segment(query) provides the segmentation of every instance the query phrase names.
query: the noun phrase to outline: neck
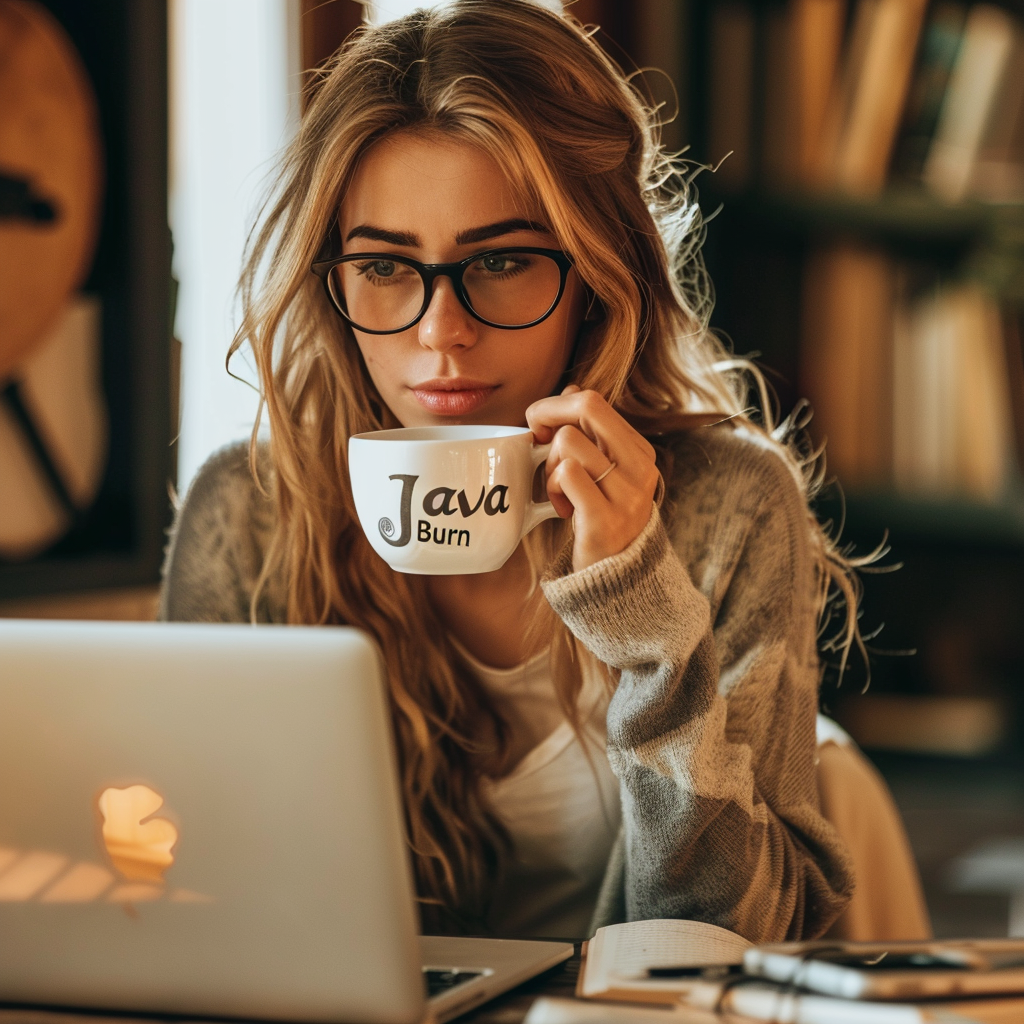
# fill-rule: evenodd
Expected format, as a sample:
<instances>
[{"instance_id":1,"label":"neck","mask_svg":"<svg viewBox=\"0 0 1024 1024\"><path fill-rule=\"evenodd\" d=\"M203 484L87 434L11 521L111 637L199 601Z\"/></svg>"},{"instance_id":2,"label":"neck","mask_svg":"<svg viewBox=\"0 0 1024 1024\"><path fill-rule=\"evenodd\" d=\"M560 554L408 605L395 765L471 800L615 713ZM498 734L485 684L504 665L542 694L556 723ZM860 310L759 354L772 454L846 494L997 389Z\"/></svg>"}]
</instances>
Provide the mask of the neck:
<instances>
[{"instance_id":1,"label":"neck","mask_svg":"<svg viewBox=\"0 0 1024 1024\"><path fill-rule=\"evenodd\" d=\"M507 562L499 569L489 573L454 576L433 576L428 580L428 593L449 632L472 654L484 663L496 667L511 667L524 661L541 647L537 642L530 644L529 627L536 615L538 603L542 598L524 548L521 544Z\"/></svg>"}]
</instances>

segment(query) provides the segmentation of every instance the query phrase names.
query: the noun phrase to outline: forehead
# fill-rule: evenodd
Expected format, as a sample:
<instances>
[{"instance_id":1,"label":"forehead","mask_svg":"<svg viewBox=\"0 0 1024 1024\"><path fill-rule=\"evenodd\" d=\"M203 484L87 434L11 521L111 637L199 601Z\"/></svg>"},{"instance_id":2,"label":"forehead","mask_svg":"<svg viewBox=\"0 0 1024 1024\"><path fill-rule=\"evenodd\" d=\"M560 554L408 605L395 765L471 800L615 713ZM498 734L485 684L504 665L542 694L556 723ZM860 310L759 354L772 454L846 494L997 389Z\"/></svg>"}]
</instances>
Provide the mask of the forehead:
<instances>
[{"instance_id":1,"label":"forehead","mask_svg":"<svg viewBox=\"0 0 1024 1024\"><path fill-rule=\"evenodd\" d=\"M377 142L361 158L343 202L340 217L343 237L352 226L364 224L418 233L426 243L450 240L461 230L499 222L513 217L536 218L538 213L522 197L496 159L479 147L457 140L401 132Z\"/></svg>"}]
</instances>

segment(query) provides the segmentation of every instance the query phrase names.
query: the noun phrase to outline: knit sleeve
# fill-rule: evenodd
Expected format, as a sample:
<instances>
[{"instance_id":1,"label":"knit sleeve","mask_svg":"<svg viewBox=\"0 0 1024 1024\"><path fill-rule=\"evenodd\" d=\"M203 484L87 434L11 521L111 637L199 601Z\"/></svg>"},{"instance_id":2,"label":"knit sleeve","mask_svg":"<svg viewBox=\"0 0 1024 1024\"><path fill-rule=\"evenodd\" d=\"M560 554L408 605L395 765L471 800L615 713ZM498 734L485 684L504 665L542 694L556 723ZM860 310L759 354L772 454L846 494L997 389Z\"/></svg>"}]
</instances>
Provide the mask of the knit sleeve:
<instances>
[{"instance_id":1,"label":"knit sleeve","mask_svg":"<svg viewBox=\"0 0 1024 1024\"><path fill-rule=\"evenodd\" d=\"M164 621L218 622L251 622L250 601L262 568L265 548L274 523L273 502L258 489L248 464L248 445L236 444L217 451L199 470L171 526L163 567L158 618ZM284 621L283 600L278 594L273 580L257 608L257 621Z\"/></svg>"},{"instance_id":2,"label":"knit sleeve","mask_svg":"<svg viewBox=\"0 0 1024 1024\"><path fill-rule=\"evenodd\" d=\"M620 676L608 710L608 758L620 782L625 836L624 894L627 919L688 918L719 924L758 942L819 936L840 913L852 892L852 874L838 837L820 814L815 775L815 718L817 707L814 583L806 505L794 478L778 456L762 450L695 487L693 500L682 499L671 541L656 507L643 533L624 551L574 574L566 552L541 581L547 600L576 637ZM702 579L698 588L675 547L695 555Z\"/></svg>"}]
</instances>

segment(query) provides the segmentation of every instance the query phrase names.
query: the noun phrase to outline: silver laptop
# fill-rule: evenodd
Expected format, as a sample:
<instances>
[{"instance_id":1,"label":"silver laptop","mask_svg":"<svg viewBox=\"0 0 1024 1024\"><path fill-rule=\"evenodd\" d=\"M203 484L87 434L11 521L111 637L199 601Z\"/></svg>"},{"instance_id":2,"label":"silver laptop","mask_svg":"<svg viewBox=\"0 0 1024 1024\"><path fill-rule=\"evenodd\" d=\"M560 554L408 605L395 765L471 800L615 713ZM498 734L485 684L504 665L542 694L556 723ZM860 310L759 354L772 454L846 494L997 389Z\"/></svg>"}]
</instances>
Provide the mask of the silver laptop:
<instances>
[{"instance_id":1,"label":"silver laptop","mask_svg":"<svg viewBox=\"0 0 1024 1024\"><path fill-rule=\"evenodd\" d=\"M178 1014L312 1021L416 1022L428 1015L445 1021L571 956L566 943L419 937L388 710L377 651L362 632L340 628L78 623L0 620L0 1001Z\"/></svg>"}]
</instances>

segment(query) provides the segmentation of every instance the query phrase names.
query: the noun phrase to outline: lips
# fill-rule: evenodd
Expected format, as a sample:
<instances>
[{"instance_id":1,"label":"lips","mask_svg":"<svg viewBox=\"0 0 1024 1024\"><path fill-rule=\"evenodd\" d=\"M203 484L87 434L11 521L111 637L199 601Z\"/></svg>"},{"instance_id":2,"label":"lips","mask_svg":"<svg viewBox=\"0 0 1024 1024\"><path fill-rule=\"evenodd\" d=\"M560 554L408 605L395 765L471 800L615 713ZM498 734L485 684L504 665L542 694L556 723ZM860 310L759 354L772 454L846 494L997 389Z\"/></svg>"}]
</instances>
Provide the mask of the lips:
<instances>
[{"instance_id":1,"label":"lips","mask_svg":"<svg viewBox=\"0 0 1024 1024\"><path fill-rule=\"evenodd\" d=\"M416 399L427 411L440 416L460 417L468 415L480 407L497 390L497 386L466 378L437 378L414 385L411 389Z\"/></svg>"}]
</instances>

